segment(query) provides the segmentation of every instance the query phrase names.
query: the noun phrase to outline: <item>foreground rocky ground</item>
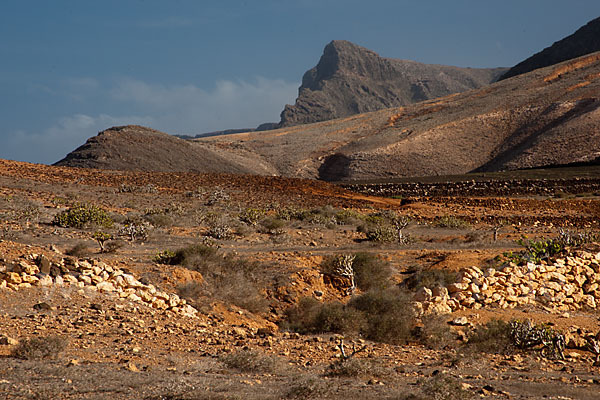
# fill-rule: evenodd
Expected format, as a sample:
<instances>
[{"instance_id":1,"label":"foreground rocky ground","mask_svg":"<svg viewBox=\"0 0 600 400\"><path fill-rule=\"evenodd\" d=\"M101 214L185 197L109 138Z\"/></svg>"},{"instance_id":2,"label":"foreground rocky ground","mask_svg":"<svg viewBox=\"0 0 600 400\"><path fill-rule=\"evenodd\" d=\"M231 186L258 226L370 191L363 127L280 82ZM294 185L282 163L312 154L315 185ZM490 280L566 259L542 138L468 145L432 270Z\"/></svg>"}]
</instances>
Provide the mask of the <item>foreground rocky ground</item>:
<instances>
[{"instance_id":1,"label":"foreground rocky ground","mask_svg":"<svg viewBox=\"0 0 600 400\"><path fill-rule=\"evenodd\" d=\"M8 399L81 398L97 399L364 398L414 399L445 398L517 398L596 399L600 390L600 369L593 346L600 331L598 249L591 234L578 249L517 265L522 246L514 242L524 235L533 240L558 237L561 228L573 234L597 230L600 205L592 187L585 194L565 192L506 197L414 196L409 199L372 197L312 181L247 176L141 173L69 169L0 161L2 232L0 272L0 394ZM351 290L348 278L327 268L329 261L360 253L372 254L389 273L384 294L403 282L418 315L402 314L404 319L395 319L384 340L372 340L366 327L336 326L345 314L330 316L330 329L312 329L290 320L290 310L310 297L318 304L350 304L362 295L373 292L356 275L357 289ZM475 346L474 333L495 319L527 321L544 325L565 337L564 357L550 357L537 346L529 349L503 348L498 336L485 346ZM67 226L57 217L84 204L91 210L104 210L113 222ZM376 241L367 224L390 220L391 210L397 223L404 221L402 240ZM187 261L176 260L176 250L196 245L215 251ZM443 314L431 324L436 312ZM352 305L337 310L352 311Z\"/></svg>"}]
</instances>

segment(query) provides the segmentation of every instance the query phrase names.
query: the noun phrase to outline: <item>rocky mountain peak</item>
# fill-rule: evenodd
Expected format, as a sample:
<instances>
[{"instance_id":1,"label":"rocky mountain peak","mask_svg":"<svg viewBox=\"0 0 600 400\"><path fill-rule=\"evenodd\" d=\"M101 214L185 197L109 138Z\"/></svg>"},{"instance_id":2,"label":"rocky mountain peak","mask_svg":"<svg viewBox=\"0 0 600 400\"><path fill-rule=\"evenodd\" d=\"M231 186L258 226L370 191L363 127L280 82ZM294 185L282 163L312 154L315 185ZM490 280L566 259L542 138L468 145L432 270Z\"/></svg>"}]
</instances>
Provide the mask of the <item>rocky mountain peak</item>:
<instances>
[{"instance_id":1,"label":"rocky mountain peak","mask_svg":"<svg viewBox=\"0 0 600 400\"><path fill-rule=\"evenodd\" d=\"M298 97L295 105L287 105L281 115L280 127L323 121L412 103L480 87L493 81L506 70L498 69L480 69L462 68L423 64L418 62L385 58L370 50L345 40L334 40L325 46L323 53L317 65L304 74Z\"/></svg>"}]
</instances>

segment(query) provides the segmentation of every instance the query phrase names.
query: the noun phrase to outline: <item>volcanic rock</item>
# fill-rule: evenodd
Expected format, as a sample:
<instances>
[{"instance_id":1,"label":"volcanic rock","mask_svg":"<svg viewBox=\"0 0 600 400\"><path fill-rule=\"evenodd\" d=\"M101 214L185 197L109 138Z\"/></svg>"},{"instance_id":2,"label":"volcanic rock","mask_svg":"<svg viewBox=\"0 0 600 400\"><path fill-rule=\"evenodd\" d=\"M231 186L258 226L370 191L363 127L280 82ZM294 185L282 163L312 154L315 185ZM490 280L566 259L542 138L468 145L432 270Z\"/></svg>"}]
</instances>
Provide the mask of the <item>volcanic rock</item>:
<instances>
[{"instance_id":1,"label":"volcanic rock","mask_svg":"<svg viewBox=\"0 0 600 400\"><path fill-rule=\"evenodd\" d=\"M335 40L326 46L318 64L304 74L295 105L287 105L281 114L280 127L317 122L418 102L484 86L496 80L507 69L477 69L425 64L413 61L384 58L372 51L347 41Z\"/></svg>"}]
</instances>

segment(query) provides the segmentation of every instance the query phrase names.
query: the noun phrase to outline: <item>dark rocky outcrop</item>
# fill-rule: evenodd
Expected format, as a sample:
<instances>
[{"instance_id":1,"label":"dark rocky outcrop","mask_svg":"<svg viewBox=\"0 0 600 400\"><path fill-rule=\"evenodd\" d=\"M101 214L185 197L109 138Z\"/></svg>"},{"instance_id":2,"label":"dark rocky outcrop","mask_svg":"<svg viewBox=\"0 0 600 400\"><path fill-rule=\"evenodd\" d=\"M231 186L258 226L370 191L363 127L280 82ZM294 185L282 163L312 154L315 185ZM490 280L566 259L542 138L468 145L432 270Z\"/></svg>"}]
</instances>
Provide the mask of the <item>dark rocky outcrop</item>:
<instances>
[{"instance_id":1,"label":"dark rocky outcrop","mask_svg":"<svg viewBox=\"0 0 600 400\"><path fill-rule=\"evenodd\" d=\"M600 51L600 17L591 21L571 35L561 40L556 42L551 46L521 62L502 75L501 80L525 73L536 69L545 67L595 52Z\"/></svg>"},{"instance_id":2,"label":"dark rocky outcrop","mask_svg":"<svg viewBox=\"0 0 600 400\"><path fill-rule=\"evenodd\" d=\"M281 114L280 127L323 121L417 102L481 87L494 81L507 69L478 69L424 64L412 61L383 58L372 51L347 41L336 40L327 44L318 65L305 73L295 105L287 105Z\"/></svg>"}]
</instances>

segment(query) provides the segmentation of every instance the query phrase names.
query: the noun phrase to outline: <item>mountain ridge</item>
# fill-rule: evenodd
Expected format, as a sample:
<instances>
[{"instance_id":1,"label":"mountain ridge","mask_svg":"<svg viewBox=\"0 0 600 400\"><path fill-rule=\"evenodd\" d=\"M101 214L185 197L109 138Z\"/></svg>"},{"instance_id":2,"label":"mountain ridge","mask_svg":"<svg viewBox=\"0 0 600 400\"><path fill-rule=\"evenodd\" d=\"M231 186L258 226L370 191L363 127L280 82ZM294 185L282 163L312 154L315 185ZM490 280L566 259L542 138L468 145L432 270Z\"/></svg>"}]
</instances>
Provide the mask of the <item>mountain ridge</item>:
<instances>
[{"instance_id":1,"label":"mountain ridge","mask_svg":"<svg viewBox=\"0 0 600 400\"><path fill-rule=\"evenodd\" d=\"M536 69L545 67L595 52L600 51L600 17L592 20L572 34L556 42L552 45L524 60L513 67L501 76L499 80L505 79L528 72Z\"/></svg>"},{"instance_id":2,"label":"mountain ridge","mask_svg":"<svg viewBox=\"0 0 600 400\"><path fill-rule=\"evenodd\" d=\"M303 77L298 96L294 105L286 105L281 114L280 127L323 121L381 109L404 105L481 87L494 81L507 69L501 68L488 69L466 68L421 63L414 61L383 58L373 51L344 40L334 40L325 46L323 53L317 65L306 72Z\"/></svg>"},{"instance_id":3,"label":"mountain ridge","mask_svg":"<svg viewBox=\"0 0 600 400\"><path fill-rule=\"evenodd\" d=\"M343 118L261 132L250 132L188 140L178 139L146 128L126 127L118 132L96 136L56 165L92 167L96 168L240 173L320 179L330 181L352 181L400 177L462 174L474 171L498 171L596 161L600 156L600 52L527 73L477 89L405 106L358 114Z\"/></svg>"}]
</instances>

